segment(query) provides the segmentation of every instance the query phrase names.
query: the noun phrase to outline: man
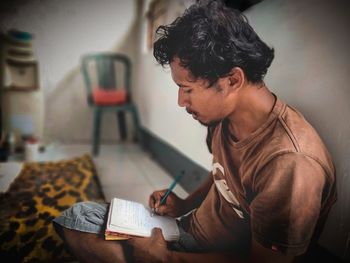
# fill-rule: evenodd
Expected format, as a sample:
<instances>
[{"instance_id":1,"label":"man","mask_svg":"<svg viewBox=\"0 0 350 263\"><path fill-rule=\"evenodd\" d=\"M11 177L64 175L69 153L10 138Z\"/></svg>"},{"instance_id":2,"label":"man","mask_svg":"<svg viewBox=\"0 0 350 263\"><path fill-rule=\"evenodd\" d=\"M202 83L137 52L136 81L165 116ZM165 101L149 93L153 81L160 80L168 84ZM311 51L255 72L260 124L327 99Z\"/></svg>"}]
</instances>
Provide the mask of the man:
<instances>
[{"instance_id":1,"label":"man","mask_svg":"<svg viewBox=\"0 0 350 263\"><path fill-rule=\"evenodd\" d=\"M201 186L184 200L171 193L164 206L158 204L165 190L153 192L148 203L158 214L181 217L178 222L181 234L180 240L175 243L166 243L159 229L155 229L150 238L134 238L126 243L104 241L96 235L82 232L101 233L107 206L88 203L78 204L64 213L62 217L55 219L57 229L77 258L87 262L115 262L129 260L144 262L291 262L307 252L308 247L316 242L331 206L336 199L335 186L335 172L330 156L316 132L298 111L288 106L268 90L263 79L274 57L274 51L259 38L242 14L226 7L219 1L196 3L170 25L160 27L157 31L159 37L154 46L154 56L161 65L170 65L173 80L179 87L177 103L197 120L208 127L208 146L213 155L213 170Z\"/></svg>"}]
</instances>

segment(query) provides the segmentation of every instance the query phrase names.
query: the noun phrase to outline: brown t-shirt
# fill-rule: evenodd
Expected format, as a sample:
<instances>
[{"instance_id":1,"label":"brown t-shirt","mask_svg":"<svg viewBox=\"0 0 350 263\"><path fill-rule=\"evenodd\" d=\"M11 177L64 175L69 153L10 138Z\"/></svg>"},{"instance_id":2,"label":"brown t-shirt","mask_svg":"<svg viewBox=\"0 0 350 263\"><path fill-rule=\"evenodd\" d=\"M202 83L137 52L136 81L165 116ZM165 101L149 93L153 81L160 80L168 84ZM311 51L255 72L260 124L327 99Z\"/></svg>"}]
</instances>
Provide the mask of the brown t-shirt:
<instances>
[{"instance_id":1,"label":"brown t-shirt","mask_svg":"<svg viewBox=\"0 0 350 263\"><path fill-rule=\"evenodd\" d=\"M329 154L317 133L299 112L277 99L274 107L266 122L257 130L246 139L236 142L229 137L225 122L219 123L213 133L211 146L213 157L212 174L214 182L207 196L198 209L194 211L186 224L189 232L193 235L200 245L209 250L225 250L248 251L252 237L265 247L281 251L286 254L299 255L305 252L311 240L317 238L330 208L336 199L335 182L335 171Z\"/></svg>"}]
</instances>

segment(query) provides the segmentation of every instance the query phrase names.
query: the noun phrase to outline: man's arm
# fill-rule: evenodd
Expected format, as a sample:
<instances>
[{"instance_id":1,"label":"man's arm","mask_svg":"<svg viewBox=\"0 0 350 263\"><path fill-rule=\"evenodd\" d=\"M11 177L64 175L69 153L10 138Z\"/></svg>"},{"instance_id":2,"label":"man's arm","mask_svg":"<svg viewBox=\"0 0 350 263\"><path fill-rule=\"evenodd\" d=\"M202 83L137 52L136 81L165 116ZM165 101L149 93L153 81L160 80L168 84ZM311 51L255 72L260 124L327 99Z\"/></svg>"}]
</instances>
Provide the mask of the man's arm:
<instances>
[{"instance_id":1,"label":"man's arm","mask_svg":"<svg viewBox=\"0 0 350 263\"><path fill-rule=\"evenodd\" d=\"M152 193L149 199L149 206L156 209L156 213L162 215L168 215L174 217L178 217L183 215L196 208L200 205L207 195L209 190L213 183L212 174L210 173L201 185L192 193L185 199L182 199L178 197L173 193L170 194L166 200L166 204L160 206L160 200L164 195L167 189L156 191Z\"/></svg>"},{"instance_id":2,"label":"man's arm","mask_svg":"<svg viewBox=\"0 0 350 263\"><path fill-rule=\"evenodd\" d=\"M192 253L179 252L168 250L164 238L160 229L154 229L150 238L133 238L127 242L134 247L134 257L141 262L166 262L172 263L181 262L185 263L200 262L206 263L207 262L216 262L225 263L227 262L234 263L289 263L293 261L294 257L285 255L280 252L269 249L264 247L254 240L252 240L250 253L245 259L235 254L227 252Z\"/></svg>"},{"instance_id":3,"label":"man's arm","mask_svg":"<svg viewBox=\"0 0 350 263\"><path fill-rule=\"evenodd\" d=\"M204 262L202 263L211 262L217 262L224 263L226 262L235 263L288 263L293 262L294 257L285 255L280 252L275 251L266 248L261 245L256 241L252 239L250 255L246 258L242 258L234 254L221 252L213 253L185 253L173 251L168 251L167 262L181 262L185 263L189 262Z\"/></svg>"},{"instance_id":4,"label":"man's arm","mask_svg":"<svg viewBox=\"0 0 350 263\"><path fill-rule=\"evenodd\" d=\"M200 205L203 201L207 195L213 183L213 178L211 173L209 173L209 174L200 186L185 199L187 212L188 211L190 211L200 206Z\"/></svg>"}]
</instances>

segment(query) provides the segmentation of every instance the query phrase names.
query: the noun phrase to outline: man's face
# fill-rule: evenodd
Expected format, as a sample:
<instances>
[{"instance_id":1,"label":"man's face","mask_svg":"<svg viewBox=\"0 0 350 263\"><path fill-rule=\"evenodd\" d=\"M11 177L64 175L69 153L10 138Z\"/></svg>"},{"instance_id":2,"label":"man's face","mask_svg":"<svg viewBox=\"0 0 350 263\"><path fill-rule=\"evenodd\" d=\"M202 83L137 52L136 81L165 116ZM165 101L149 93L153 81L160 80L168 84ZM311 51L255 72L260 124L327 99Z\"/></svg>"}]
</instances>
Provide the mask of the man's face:
<instances>
[{"instance_id":1,"label":"man's face","mask_svg":"<svg viewBox=\"0 0 350 263\"><path fill-rule=\"evenodd\" d=\"M173 61L170 64L172 77L175 83L179 86L178 97L178 105L181 107L186 107L186 111L191 114L194 119L199 121L202 125L209 125L224 119L229 113L228 111L230 107L226 106L227 102L226 93L223 91L220 78L212 87L208 87L208 81L203 79L194 79L188 70L181 66L179 58L175 57Z\"/></svg>"}]
</instances>

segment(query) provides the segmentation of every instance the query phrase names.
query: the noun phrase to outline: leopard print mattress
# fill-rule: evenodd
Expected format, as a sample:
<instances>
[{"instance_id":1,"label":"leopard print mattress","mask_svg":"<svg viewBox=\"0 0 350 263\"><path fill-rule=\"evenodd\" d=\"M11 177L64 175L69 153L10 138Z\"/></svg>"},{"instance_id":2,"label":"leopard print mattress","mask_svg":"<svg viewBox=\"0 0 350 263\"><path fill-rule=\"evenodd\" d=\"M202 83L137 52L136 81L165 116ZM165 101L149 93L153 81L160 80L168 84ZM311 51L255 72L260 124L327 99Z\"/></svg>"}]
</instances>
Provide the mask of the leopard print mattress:
<instances>
[{"instance_id":1,"label":"leopard print mattress","mask_svg":"<svg viewBox=\"0 0 350 263\"><path fill-rule=\"evenodd\" d=\"M65 248L62 242L53 229L52 219L56 217L64 210L78 202L90 200L101 202L105 202L104 197L100 187L93 161L89 155L85 155L71 160L67 160L56 162L34 163L25 163L19 175L11 185L6 193L0 193L0 262L65 262L75 260Z\"/></svg>"}]
</instances>

